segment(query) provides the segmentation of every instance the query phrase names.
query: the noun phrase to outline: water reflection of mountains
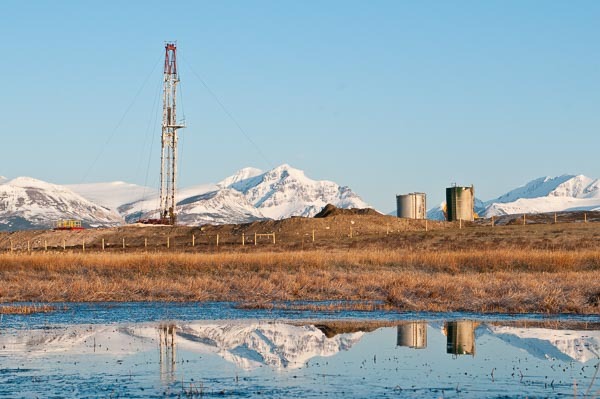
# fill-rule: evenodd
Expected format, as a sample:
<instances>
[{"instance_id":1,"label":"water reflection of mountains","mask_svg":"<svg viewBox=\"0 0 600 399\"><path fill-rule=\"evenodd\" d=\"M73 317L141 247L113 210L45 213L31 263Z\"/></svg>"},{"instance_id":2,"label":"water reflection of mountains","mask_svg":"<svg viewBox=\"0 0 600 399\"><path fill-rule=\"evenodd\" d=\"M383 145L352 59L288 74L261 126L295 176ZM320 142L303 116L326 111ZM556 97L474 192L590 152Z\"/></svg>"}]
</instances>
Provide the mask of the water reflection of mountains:
<instances>
[{"instance_id":1,"label":"water reflection of mountains","mask_svg":"<svg viewBox=\"0 0 600 399\"><path fill-rule=\"evenodd\" d=\"M360 342L367 333L379 328L392 326L391 322L330 322L305 325L262 321L228 321L224 322L203 322L173 325L169 331L169 339L165 341L164 325L98 326L74 326L59 330L20 332L16 335L0 335L0 349L4 351L25 351L32 354L62 351L88 352L115 350L124 355L129 351L150 350L160 343L161 360L169 358L173 364L177 348L197 353L212 353L245 369L252 369L265 365L275 368L299 368L315 357L328 357L349 349ZM440 352L455 356L467 355L476 356L476 340L488 334L510 345L521 349L538 358L553 358L561 360L583 362L600 357L600 329L588 330L586 325L561 326L527 323L485 323L465 320L446 322L429 322L420 321L396 323L396 341L380 345L392 345L409 350L421 350L428 347L428 334L445 334L446 346L439 348Z\"/></svg>"}]
</instances>

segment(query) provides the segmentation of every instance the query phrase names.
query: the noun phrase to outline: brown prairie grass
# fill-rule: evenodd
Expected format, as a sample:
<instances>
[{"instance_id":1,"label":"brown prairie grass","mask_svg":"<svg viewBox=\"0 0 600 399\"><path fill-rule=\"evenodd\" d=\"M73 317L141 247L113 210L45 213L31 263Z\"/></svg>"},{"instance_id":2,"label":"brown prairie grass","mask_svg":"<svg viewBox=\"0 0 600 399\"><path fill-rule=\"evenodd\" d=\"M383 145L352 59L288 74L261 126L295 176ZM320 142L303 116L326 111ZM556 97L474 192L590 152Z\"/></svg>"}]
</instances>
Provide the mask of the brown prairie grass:
<instances>
[{"instance_id":1,"label":"brown prairie grass","mask_svg":"<svg viewBox=\"0 0 600 399\"><path fill-rule=\"evenodd\" d=\"M51 305L43 304L37 305L0 305L0 314L14 314L27 315L35 313L46 313L55 311L56 307Z\"/></svg>"},{"instance_id":2,"label":"brown prairie grass","mask_svg":"<svg viewBox=\"0 0 600 399\"><path fill-rule=\"evenodd\" d=\"M346 250L231 253L105 253L78 254L64 253L6 254L0 256L0 302L27 301L47 302L66 301L236 301L256 307L270 307L277 301L310 300L355 301L364 310L383 308L418 311L534 312L555 313L598 313L600 308L600 252L595 250L561 251L519 249L446 251L372 250Z\"/></svg>"}]
</instances>

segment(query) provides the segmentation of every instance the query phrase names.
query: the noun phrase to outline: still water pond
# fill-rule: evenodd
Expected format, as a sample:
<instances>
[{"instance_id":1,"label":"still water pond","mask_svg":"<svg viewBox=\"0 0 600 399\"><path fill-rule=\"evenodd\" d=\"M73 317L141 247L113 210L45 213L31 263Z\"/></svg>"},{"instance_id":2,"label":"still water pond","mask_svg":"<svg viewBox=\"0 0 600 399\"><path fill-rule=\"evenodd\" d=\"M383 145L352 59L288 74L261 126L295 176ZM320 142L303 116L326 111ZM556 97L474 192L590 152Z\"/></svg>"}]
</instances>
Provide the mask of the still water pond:
<instances>
[{"instance_id":1,"label":"still water pond","mask_svg":"<svg viewBox=\"0 0 600 399\"><path fill-rule=\"evenodd\" d=\"M600 316L544 318L538 315L496 316L469 314L313 312L242 310L229 303L187 304L67 304L66 309L50 314L26 316L4 316L0 321L0 397L123 397L127 398L164 397L343 397L347 398L384 397L394 398L549 397L598 397L600 393L600 376L594 378L600 360Z\"/></svg>"}]
</instances>

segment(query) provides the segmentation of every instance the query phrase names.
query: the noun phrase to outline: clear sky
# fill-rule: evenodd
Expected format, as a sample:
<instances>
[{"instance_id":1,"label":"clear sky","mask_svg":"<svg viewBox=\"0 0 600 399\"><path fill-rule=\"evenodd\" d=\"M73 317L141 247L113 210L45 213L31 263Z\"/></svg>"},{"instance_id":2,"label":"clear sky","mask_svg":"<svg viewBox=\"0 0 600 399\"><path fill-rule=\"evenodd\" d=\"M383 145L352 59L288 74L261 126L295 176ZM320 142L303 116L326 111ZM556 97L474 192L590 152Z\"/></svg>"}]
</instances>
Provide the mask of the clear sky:
<instances>
[{"instance_id":1,"label":"clear sky","mask_svg":"<svg viewBox=\"0 0 600 399\"><path fill-rule=\"evenodd\" d=\"M159 132L155 103L160 89L164 40L178 40L183 110L189 128L181 132L180 185L186 186L217 181L246 165L265 169L285 163L306 171L310 178L331 180L350 187L376 208L387 212L395 209L395 193L426 191L430 208L441 201L448 184L475 185L476 195L486 201L536 177L569 173L600 177L600 48L600 1L207 1L3 1L0 13L0 36L3 40L0 72L4 80L0 97L1 139L0 176L30 176L56 183L82 183L117 180L158 186ZM197 77L201 77L255 144L249 141Z\"/></svg>"}]
</instances>

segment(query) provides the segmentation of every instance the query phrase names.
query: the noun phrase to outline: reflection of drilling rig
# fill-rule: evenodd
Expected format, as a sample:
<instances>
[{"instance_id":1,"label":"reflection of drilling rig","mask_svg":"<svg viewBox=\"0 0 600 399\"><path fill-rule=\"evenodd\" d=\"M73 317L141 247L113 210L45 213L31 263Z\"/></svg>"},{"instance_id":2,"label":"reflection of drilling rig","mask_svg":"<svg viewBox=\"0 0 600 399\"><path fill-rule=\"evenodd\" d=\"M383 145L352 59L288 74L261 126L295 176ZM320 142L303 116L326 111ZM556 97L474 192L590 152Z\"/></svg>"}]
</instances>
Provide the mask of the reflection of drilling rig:
<instances>
[{"instance_id":1,"label":"reflection of drilling rig","mask_svg":"<svg viewBox=\"0 0 600 399\"><path fill-rule=\"evenodd\" d=\"M444 326L444 333L447 337L447 353L455 355L463 355L467 354L475 356L475 328L480 324L473 321L454 321L452 322L446 322Z\"/></svg>"},{"instance_id":2,"label":"reflection of drilling rig","mask_svg":"<svg viewBox=\"0 0 600 399\"><path fill-rule=\"evenodd\" d=\"M427 347L427 322L407 322L409 323L404 323L397 326L397 346L402 346L417 349L423 349Z\"/></svg>"},{"instance_id":3,"label":"reflection of drilling rig","mask_svg":"<svg viewBox=\"0 0 600 399\"><path fill-rule=\"evenodd\" d=\"M176 347L175 343L176 327L173 325L162 325L158 327L159 337L159 359L161 380L165 382L171 382L175 380L176 362Z\"/></svg>"}]
</instances>

